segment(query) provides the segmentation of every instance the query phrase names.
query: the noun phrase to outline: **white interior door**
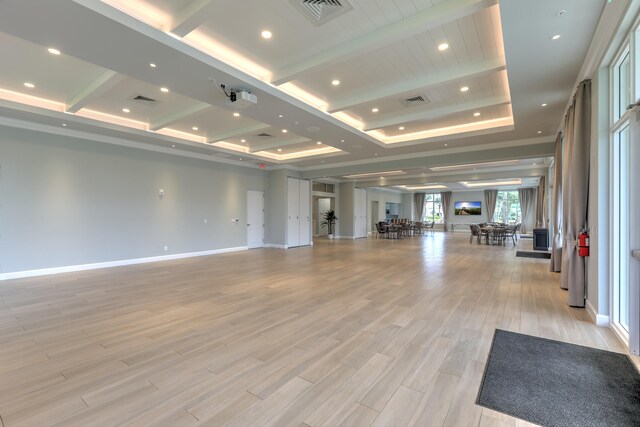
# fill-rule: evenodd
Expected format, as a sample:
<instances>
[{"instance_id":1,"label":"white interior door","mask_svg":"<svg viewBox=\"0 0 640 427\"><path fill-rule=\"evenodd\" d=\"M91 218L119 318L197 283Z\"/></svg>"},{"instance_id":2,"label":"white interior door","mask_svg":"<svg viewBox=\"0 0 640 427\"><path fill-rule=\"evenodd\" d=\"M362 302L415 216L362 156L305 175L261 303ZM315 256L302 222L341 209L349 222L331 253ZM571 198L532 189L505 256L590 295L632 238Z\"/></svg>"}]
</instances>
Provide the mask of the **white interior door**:
<instances>
[{"instance_id":1,"label":"white interior door","mask_svg":"<svg viewBox=\"0 0 640 427\"><path fill-rule=\"evenodd\" d=\"M258 248L264 246L264 193L261 191L248 191L247 196L247 244L248 248Z\"/></svg>"},{"instance_id":2,"label":"white interior door","mask_svg":"<svg viewBox=\"0 0 640 427\"><path fill-rule=\"evenodd\" d=\"M354 238L362 238L367 236L366 205L366 190L362 189L355 189L354 198Z\"/></svg>"},{"instance_id":3,"label":"white interior door","mask_svg":"<svg viewBox=\"0 0 640 427\"><path fill-rule=\"evenodd\" d=\"M305 246L310 244L311 238L311 223L310 200L311 195L310 192L310 181L304 180L299 180L299 246Z\"/></svg>"},{"instance_id":4,"label":"white interior door","mask_svg":"<svg viewBox=\"0 0 640 427\"><path fill-rule=\"evenodd\" d=\"M294 247L299 246L300 242L299 235L299 217L300 195L300 181L293 178L288 178L288 182L287 213L287 247Z\"/></svg>"}]
</instances>

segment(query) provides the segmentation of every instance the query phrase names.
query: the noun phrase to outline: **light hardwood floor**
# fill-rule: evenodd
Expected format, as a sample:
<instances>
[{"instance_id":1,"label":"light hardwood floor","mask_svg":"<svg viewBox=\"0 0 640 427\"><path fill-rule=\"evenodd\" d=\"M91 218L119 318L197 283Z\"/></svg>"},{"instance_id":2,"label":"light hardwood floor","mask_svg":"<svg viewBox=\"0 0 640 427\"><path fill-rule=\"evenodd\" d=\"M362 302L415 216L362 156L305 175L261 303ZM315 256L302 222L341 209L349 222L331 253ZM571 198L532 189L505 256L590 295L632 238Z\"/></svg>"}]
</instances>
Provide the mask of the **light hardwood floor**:
<instances>
[{"instance_id":1,"label":"light hardwood floor","mask_svg":"<svg viewBox=\"0 0 640 427\"><path fill-rule=\"evenodd\" d=\"M437 233L400 240L317 241L315 247L286 250L264 249L215 256L10 281L0 283L0 415L5 426L219 425L330 426L523 426L529 424L474 404L495 327L615 351L625 351L609 329L594 326L584 310L567 307L565 292L558 288L559 276L548 271L548 261L515 257L516 249L509 243L503 248L468 243L468 235ZM519 246L530 247L532 240L521 240Z\"/></svg>"}]
</instances>

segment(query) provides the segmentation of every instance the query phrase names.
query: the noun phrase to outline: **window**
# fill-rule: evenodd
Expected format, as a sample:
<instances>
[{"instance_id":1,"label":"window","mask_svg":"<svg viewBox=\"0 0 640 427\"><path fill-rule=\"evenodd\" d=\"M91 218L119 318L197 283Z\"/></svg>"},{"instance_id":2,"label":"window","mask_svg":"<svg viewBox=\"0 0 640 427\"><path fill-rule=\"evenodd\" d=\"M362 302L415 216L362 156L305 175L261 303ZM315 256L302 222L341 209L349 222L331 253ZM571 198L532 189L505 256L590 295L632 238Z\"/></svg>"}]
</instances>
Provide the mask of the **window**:
<instances>
[{"instance_id":1,"label":"window","mask_svg":"<svg viewBox=\"0 0 640 427\"><path fill-rule=\"evenodd\" d=\"M619 120L624 114L628 105L631 103L631 84L630 77L631 69L630 52L628 46L623 52L619 60L614 67L614 116L615 120Z\"/></svg>"},{"instance_id":2,"label":"window","mask_svg":"<svg viewBox=\"0 0 640 427\"><path fill-rule=\"evenodd\" d=\"M443 223L443 219L441 200L441 195L438 193L434 194L426 194L425 199L424 212L422 220L424 222L434 222L439 224Z\"/></svg>"},{"instance_id":3,"label":"window","mask_svg":"<svg viewBox=\"0 0 640 427\"><path fill-rule=\"evenodd\" d=\"M494 214L493 221L513 224L517 224L521 222L521 213L519 196L518 191L499 191L497 197L496 208Z\"/></svg>"},{"instance_id":4,"label":"window","mask_svg":"<svg viewBox=\"0 0 640 427\"><path fill-rule=\"evenodd\" d=\"M334 184L329 184L318 182L314 182L313 185L313 191L315 192L330 193L334 193Z\"/></svg>"}]
</instances>

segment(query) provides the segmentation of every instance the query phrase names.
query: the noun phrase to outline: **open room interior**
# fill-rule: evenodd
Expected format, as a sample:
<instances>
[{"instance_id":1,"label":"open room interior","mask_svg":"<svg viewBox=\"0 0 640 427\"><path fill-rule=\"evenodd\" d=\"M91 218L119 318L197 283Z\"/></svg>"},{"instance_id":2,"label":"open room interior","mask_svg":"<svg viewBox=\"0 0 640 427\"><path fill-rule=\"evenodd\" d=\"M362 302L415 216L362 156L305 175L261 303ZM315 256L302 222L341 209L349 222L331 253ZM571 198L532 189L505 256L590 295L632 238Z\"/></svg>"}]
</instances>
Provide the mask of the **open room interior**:
<instances>
[{"instance_id":1,"label":"open room interior","mask_svg":"<svg viewBox=\"0 0 640 427\"><path fill-rule=\"evenodd\" d=\"M619 425L639 425L638 411L624 405L640 394L640 226L635 219L640 203L640 6L636 0L273 0L72 0L61 2L0 0L0 281L0 426L97 425L510 426L603 424L587 410L611 414ZM518 346L535 346L532 336L561 353L555 369L574 374L577 346L604 351L583 354L596 360L614 355L613 369L624 377L619 390L605 388L606 371L575 371L588 382L565 387L590 389L592 397L558 401L550 388L536 391L531 379L518 386L498 360L512 360ZM517 393L529 387L534 398L524 399ZM617 396L614 403L597 395Z\"/></svg>"}]
</instances>

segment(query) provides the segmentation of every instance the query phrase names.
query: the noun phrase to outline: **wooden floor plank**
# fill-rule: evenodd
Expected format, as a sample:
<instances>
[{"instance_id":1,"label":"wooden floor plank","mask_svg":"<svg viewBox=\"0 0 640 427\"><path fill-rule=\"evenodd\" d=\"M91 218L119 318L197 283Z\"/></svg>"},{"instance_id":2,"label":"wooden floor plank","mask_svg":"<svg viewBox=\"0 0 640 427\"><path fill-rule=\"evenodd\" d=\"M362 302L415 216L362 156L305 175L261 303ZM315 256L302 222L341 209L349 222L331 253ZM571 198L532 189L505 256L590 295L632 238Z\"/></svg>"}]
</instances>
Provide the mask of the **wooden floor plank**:
<instances>
[{"instance_id":1,"label":"wooden floor plank","mask_svg":"<svg viewBox=\"0 0 640 427\"><path fill-rule=\"evenodd\" d=\"M493 246L471 244L463 233L434 233L402 239L317 240L312 247L287 250L267 249L106 269L5 281L0 284L0 416L6 427L20 425L246 425L307 426L334 425L525 426L523 421L474 405L495 328L622 352L626 349L608 328L594 326L585 310L567 307L566 292L559 288L559 275L548 271L548 261L514 257L517 249L527 249L532 241L520 240L517 245Z\"/></svg>"}]
</instances>

